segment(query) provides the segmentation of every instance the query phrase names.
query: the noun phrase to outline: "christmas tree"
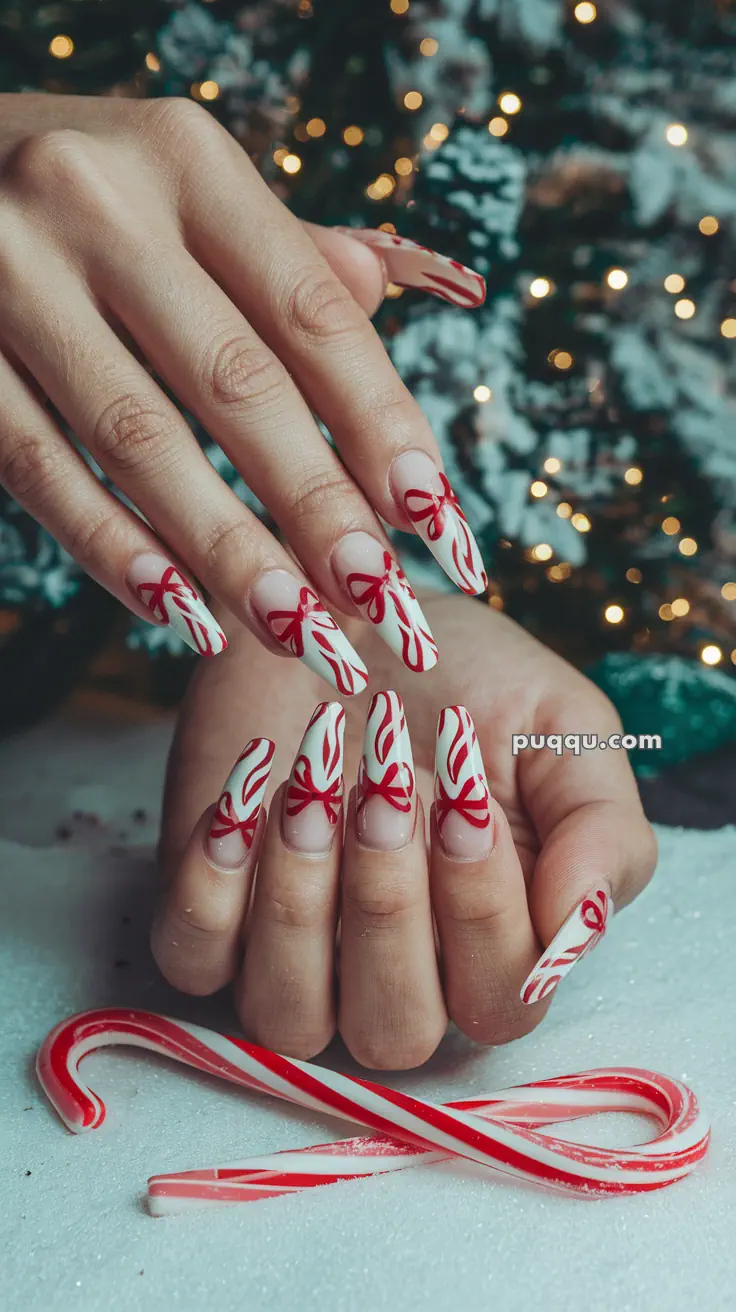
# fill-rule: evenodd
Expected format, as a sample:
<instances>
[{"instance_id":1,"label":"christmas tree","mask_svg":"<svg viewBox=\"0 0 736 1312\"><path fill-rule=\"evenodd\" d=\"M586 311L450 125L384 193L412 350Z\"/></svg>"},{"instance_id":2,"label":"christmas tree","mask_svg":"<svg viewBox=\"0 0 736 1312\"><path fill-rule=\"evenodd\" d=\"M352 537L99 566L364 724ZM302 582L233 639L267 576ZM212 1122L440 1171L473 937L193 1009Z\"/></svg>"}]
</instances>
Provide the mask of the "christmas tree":
<instances>
[{"instance_id":1,"label":"christmas tree","mask_svg":"<svg viewBox=\"0 0 736 1312\"><path fill-rule=\"evenodd\" d=\"M488 280L488 299L481 311L458 311L392 287L378 319L388 351L434 426L452 480L492 569L491 601L580 664L611 652L678 655L698 663L686 676L708 680L732 729L733 685L716 676L736 666L736 452L733 448L736 297L733 236L736 207L736 10L724 0L684 6L658 0L379 0L356 7L341 0L274 0L106 4L66 0L47 8L0 0L2 89L190 96L206 106L241 142L278 195L301 216L318 222L391 227L477 268ZM73 565L6 503L0 533L0 584L8 601L62 607L78 585ZM401 538L414 578L443 586L413 538ZM253 498L219 451L200 433L214 464L252 505ZM139 627L138 640L161 643L163 631Z\"/></svg>"}]
</instances>

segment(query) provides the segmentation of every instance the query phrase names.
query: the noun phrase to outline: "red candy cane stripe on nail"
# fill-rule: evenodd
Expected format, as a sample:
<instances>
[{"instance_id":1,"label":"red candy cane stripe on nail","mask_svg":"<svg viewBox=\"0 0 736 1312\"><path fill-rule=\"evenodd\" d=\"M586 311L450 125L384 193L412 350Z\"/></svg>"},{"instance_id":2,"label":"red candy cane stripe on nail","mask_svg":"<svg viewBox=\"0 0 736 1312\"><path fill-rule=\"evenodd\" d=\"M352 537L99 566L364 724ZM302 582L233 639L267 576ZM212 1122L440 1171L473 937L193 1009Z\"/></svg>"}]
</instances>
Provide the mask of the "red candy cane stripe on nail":
<instances>
[{"instance_id":1,"label":"red candy cane stripe on nail","mask_svg":"<svg viewBox=\"0 0 736 1312\"><path fill-rule=\"evenodd\" d=\"M459 587L470 595L474 595L487 587L488 579L466 519L454 491L445 475L440 472L439 477L442 489L440 493L412 488L404 494L404 507L408 517L426 537L439 561L455 580Z\"/></svg>"},{"instance_id":2,"label":"red candy cane stripe on nail","mask_svg":"<svg viewBox=\"0 0 736 1312\"><path fill-rule=\"evenodd\" d=\"M217 804L208 835L214 839L221 839L236 831L240 832L247 848L251 847L275 752L275 744L267 738L257 738L248 743L227 781Z\"/></svg>"},{"instance_id":3,"label":"red candy cane stripe on nail","mask_svg":"<svg viewBox=\"0 0 736 1312\"><path fill-rule=\"evenodd\" d=\"M367 1153L380 1156L369 1173L414 1163L419 1154L424 1162L456 1156L473 1160L498 1171L555 1188L591 1194L643 1192L670 1184L691 1172L708 1150L709 1124L689 1088L665 1076L629 1068L585 1072L446 1105L435 1105L396 1090L284 1057L250 1043L143 1011L111 1008L75 1016L56 1027L42 1045L37 1062L38 1077L51 1103L74 1133L98 1127L105 1118L104 1102L81 1080L78 1067L83 1057L99 1047L124 1043L142 1047L253 1090L364 1125L381 1137L355 1152L350 1142L290 1155L281 1164L269 1159L219 1169L220 1183L230 1178L244 1186L246 1197L264 1196L253 1189L260 1178L274 1193L366 1173L355 1162ZM657 1139L632 1148L610 1149L571 1142L539 1132L541 1124L612 1109L654 1114L664 1129ZM214 1171L185 1173L197 1197L200 1185L213 1181ZM263 1171L280 1173L281 1179L264 1180ZM323 1157L336 1156L326 1172Z\"/></svg>"},{"instance_id":4,"label":"red candy cane stripe on nail","mask_svg":"<svg viewBox=\"0 0 736 1312\"><path fill-rule=\"evenodd\" d=\"M137 584L135 591L142 602L156 618L178 630L182 624L195 649L203 655L217 655L226 648L227 642L224 634L198 594L183 574L173 564L165 570L159 579Z\"/></svg>"},{"instance_id":5,"label":"red candy cane stripe on nail","mask_svg":"<svg viewBox=\"0 0 736 1312\"><path fill-rule=\"evenodd\" d=\"M522 988L521 999L524 1003L529 1004L543 1000L550 995L578 961L598 944L605 932L614 906L606 889L598 888L580 902L562 926Z\"/></svg>"},{"instance_id":6,"label":"red candy cane stripe on nail","mask_svg":"<svg viewBox=\"0 0 736 1312\"><path fill-rule=\"evenodd\" d=\"M370 706L366 724L363 755L360 766L357 787L357 810L359 814L371 796L380 796L397 810L407 814L413 806L415 786L411 748L402 701L395 692L387 691L375 695Z\"/></svg>"},{"instance_id":7,"label":"red candy cane stripe on nail","mask_svg":"<svg viewBox=\"0 0 736 1312\"><path fill-rule=\"evenodd\" d=\"M441 834L448 816L453 810L475 828L485 829L491 824L490 795L473 721L465 707L459 706L443 708L439 718L435 770L435 816L438 830Z\"/></svg>"},{"instance_id":8,"label":"red candy cane stripe on nail","mask_svg":"<svg viewBox=\"0 0 736 1312\"><path fill-rule=\"evenodd\" d=\"M308 725L288 783L286 797L286 813L290 816L297 815L314 803L323 805L329 824L336 825L341 812L343 796L342 750L345 716L344 709L335 703L321 703L316 709Z\"/></svg>"},{"instance_id":9,"label":"red candy cane stripe on nail","mask_svg":"<svg viewBox=\"0 0 736 1312\"><path fill-rule=\"evenodd\" d=\"M354 662L355 653L334 619L322 605L316 593L310 587L302 586L299 593L299 603L295 610L280 611L276 610L266 613L266 623L273 636L294 655L307 661L310 667L323 674L319 664L325 663L332 672L332 678L338 691L346 695L352 695L362 690L368 682L367 672Z\"/></svg>"},{"instance_id":10,"label":"red candy cane stripe on nail","mask_svg":"<svg viewBox=\"0 0 736 1312\"><path fill-rule=\"evenodd\" d=\"M370 622L380 628L393 650L399 651L406 666L415 672L422 672L433 667L437 663L438 649L429 630L418 602L401 568L388 551L383 554L383 573L379 575L352 573L347 576L346 585L351 598Z\"/></svg>"},{"instance_id":11,"label":"red candy cane stripe on nail","mask_svg":"<svg viewBox=\"0 0 736 1312\"><path fill-rule=\"evenodd\" d=\"M465 308L474 308L482 304L486 295L486 285L482 276L466 266L410 239L378 229L343 229L356 239L381 251L389 278L398 286L428 291L450 303Z\"/></svg>"}]
</instances>

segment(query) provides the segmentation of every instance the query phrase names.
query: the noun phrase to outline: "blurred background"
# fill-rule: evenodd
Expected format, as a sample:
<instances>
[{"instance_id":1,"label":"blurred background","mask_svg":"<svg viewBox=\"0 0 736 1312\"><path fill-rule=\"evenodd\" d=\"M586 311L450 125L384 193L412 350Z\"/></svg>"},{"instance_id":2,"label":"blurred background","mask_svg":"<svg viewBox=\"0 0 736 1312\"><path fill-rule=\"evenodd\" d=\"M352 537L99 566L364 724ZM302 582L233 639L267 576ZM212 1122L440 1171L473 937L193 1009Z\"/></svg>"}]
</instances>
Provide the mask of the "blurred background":
<instances>
[{"instance_id":1,"label":"blurred background","mask_svg":"<svg viewBox=\"0 0 736 1312\"><path fill-rule=\"evenodd\" d=\"M726 0L401 0L67 0L43 5L0 0L0 91L193 97L233 132L278 195L301 216L321 223L387 227L425 243L483 272L490 290L483 309L465 312L391 287L377 322L392 358L434 426L450 475L491 567L489 604L505 611L592 676L616 702L628 732L662 734L658 771L699 759L700 818L708 822L710 799L736 791L736 631L736 4ZM45 714L75 687L93 687L164 707L179 701L193 665L170 631L133 622L21 511L0 492L0 728L12 730ZM443 588L443 580L408 536L400 542L414 583ZM264 512L228 462L188 416L212 462L250 505ZM642 776L653 769L650 753L634 765ZM734 819L723 799L715 814Z\"/></svg>"}]
</instances>

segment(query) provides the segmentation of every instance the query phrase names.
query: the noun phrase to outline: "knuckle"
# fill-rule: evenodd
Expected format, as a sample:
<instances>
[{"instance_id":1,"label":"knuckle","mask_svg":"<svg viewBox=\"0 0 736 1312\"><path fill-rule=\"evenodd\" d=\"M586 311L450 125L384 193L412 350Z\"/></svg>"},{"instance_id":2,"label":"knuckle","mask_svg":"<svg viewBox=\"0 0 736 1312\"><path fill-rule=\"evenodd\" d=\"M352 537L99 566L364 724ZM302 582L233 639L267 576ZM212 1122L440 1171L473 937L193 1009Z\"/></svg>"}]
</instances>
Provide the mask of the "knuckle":
<instances>
[{"instance_id":1,"label":"knuckle","mask_svg":"<svg viewBox=\"0 0 736 1312\"><path fill-rule=\"evenodd\" d=\"M37 508L46 502L51 491L57 485L59 475L58 460L52 445L35 435L25 435L6 443L0 450L0 482L17 501Z\"/></svg>"},{"instance_id":2,"label":"knuckle","mask_svg":"<svg viewBox=\"0 0 736 1312\"><path fill-rule=\"evenodd\" d=\"M83 568L109 558L109 542L112 526L112 516L108 513L104 513L95 518L82 518L76 521L66 536L65 545L69 553Z\"/></svg>"},{"instance_id":3,"label":"knuckle","mask_svg":"<svg viewBox=\"0 0 736 1312\"><path fill-rule=\"evenodd\" d=\"M333 469L323 470L301 479L289 492L288 513L291 521L303 531L308 531L308 526L313 523L318 529L337 515L343 520L346 507L350 505L356 495L356 488L348 474L338 466Z\"/></svg>"},{"instance_id":4,"label":"knuckle","mask_svg":"<svg viewBox=\"0 0 736 1312\"><path fill-rule=\"evenodd\" d=\"M399 886L392 886L388 883L383 886L377 883L372 889L345 890L343 897L343 913L348 913L361 933L386 933L390 934L403 932L407 922L416 914L416 896L408 889L403 889Z\"/></svg>"},{"instance_id":5,"label":"knuckle","mask_svg":"<svg viewBox=\"0 0 736 1312\"><path fill-rule=\"evenodd\" d=\"M279 895L269 893L265 895L259 908L259 913L266 922L286 929L311 930L322 925L324 920L324 908L294 894L290 894L285 891Z\"/></svg>"},{"instance_id":6,"label":"knuckle","mask_svg":"<svg viewBox=\"0 0 736 1312\"><path fill-rule=\"evenodd\" d=\"M94 453L102 458L107 464L122 472L139 469L144 463L148 469L159 456L167 443L169 421L146 400L132 393L118 398L106 406L94 426L92 442Z\"/></svg>"},{"instance_id":7,"label":"knuckle","mask_svg":"<svg viewBox=\"0 0 736 1312\"><path fill-rule=\"evenodd\" d=\"M206 392L213 404L226 405L235 403L264 404L280 393L284 381L282 371L276 359L266 347L261 344L243 337L233 337L217 347L204 371L204 383Z\"/></svg>"},{"instance_id":8,"label":"knuckle","mask_svg":"<svg viewBox=\"0 0 736 1312\"><path fill-rule=\"evenodd\" d=\"M204 562L204 577L216 579L224 579L233 574L236 569L241 577L244 562L251 561L255 552L254 534L247 518L243 517L228 523L219 523L212 526L201 543L198 554Z\"/></svg>"},{"instance_id":9,"label":"knuckle","mask_svg":"<svg viewBox=\"0 0 736 1312\"><path fill-rule=\"evenodd\" d=\"M322 268L308 272L298 279L287 296L285 308L285 319L292 332L308 344L317 345L325 343L360 330L366 322L363 312L348 290L337 278Z\"/></svg>"},{"instance_id":10,"label":"knuckle","mask_svg":"<svg viewBox=\"0 0 736 1312\"><path fill-rule=\"evenodd\" d=\"M185 133L198 133L212 128L211 115L204 107L187 97L168 96L148 101L147 110L153 125L168 132L173 129Z\"/></svg>"},{"instance_id":11,"label":"knuckle","mask_svg":"<svg viewBox=\"0 0 736 1312\"><path fill-rule=\"evenodd\" d=\"M87 141L83 133L67 128L58 128L27 136L16 147L7 166L10 176L23 183L46 186L50 185L57 186L70 180L76 182L80 174L89 164L89 154Z\"/></svg>"}]
</instances>

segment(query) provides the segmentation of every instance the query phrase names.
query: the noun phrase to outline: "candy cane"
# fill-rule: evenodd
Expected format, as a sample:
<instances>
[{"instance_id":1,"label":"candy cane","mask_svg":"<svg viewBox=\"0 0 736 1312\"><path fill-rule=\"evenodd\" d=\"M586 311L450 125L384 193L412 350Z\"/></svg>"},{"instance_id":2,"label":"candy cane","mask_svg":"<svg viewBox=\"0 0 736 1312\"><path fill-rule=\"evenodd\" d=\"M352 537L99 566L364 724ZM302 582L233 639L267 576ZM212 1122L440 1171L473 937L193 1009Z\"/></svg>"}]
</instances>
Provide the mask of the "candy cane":
<instances>
[{"instance_id":1,"label":"candy cane","mask_svg":"<svg viewBox=\"0 0 736 1312\"><path fill-rule=\"evenodd\" d=\"M506 1174L562 1189L589 1194L632 1193L663 1187L690 1173L707 1152L710 1129L693 1093L679 1082L651 1072L625 1068L585 1072L444 1105L432 1104L395 1090L288 1058L241 1040L142 1011L108 1009L79 1014L52 1030L39 1051L37 1073L47 1096L72 1132L97 1128L104 1121L105 1105L79 1078L80 1059L99 1047L123 1043L143 1047L246 1087L362 1124L379 1133L381 1139L355 1140L243 1162L232 1167L183 1173L178 1200L223 1201L222 1192L229 1179L228 1201L269 1195L456 1156L468 1158ZM597 1148L540 1133L535 1127L612 1109L654 1114L664 1129L656 1139L629 1149ZM152 1179L159 1211L167 1210L165 1199L167 1176Z\"/></svg>"}]
</instances>

